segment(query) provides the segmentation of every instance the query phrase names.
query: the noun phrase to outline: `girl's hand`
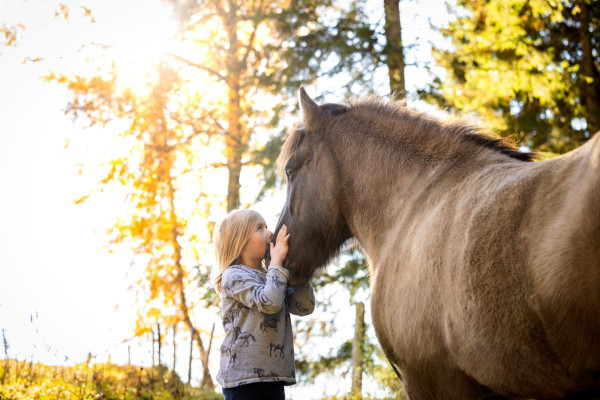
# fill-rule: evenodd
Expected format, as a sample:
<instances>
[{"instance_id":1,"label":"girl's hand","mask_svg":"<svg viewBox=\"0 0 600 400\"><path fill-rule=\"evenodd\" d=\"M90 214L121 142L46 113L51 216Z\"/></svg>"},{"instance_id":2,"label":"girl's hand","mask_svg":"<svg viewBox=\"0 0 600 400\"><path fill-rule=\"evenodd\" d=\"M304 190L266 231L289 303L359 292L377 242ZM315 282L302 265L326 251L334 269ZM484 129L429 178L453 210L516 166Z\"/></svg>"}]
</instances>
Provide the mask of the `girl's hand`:
<instances>
[{"instance_id":1,"label":"girl's hand","mask_svg":"<svg viewBox=\"0 0 600 400\"><path fill-rule=\"evenodd\" d=\"M283 262L287 255L289 247L288 246L288 241L291 234L287 234L287 226L284 224L278 233L275 246L271 241L270 246L271 265L283 266Z\"/></svg>"}]
</instances>

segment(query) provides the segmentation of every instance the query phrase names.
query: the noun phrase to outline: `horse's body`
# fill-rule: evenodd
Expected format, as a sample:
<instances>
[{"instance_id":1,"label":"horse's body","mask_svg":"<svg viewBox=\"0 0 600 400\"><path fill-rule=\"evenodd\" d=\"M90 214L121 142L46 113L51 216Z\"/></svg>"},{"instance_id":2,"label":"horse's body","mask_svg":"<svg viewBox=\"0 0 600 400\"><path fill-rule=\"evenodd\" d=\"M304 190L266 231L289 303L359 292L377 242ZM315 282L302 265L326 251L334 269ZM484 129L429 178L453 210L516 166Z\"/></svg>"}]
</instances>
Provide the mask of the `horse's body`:
<instances>
[{"instance_id":1,"label":"horse's body","mask_svg":"<svg viewBox=\"0 0 600 400\"><path fill-rule=\"evenodd\" d=\"M410 398L477 398L491 392L508 397L560 398L600 386L600 264L600 142L598 138L565 157L546 162L526 163L502 156L494 162L466 166L454 165L452 172L428 173L436 177L433 181L417 177L401 185L412 188L408 194L397 187L392 197L397 203L381 210L388 239L383 238L373 241L356 234L372 260L372 300L373 322L383 349L404 373ZM350 222L351 232L361 232L360 227Z\"/></svg>"},{"instance_id":2,"label":"horse's body","mask_svg":"<svg viewBox=\"0 0 600 400\"><path fill-rule=\"evenodd\" d=\"M288 265L296 282L305 281L336 252L345 240L355 235L370 257L373 324L384 352L401 370L409 399L539 398L600 398L600 134L572 153L545 162L527 162L528 156L502 142L469 132L462 124L445 124L377 99L362 100L348 106L328 105L319 107L301 90L303 121L287 141L281 155L288 177L288 198L276 230L286 223L291 233Z\"/></svg>"}]
</instances>

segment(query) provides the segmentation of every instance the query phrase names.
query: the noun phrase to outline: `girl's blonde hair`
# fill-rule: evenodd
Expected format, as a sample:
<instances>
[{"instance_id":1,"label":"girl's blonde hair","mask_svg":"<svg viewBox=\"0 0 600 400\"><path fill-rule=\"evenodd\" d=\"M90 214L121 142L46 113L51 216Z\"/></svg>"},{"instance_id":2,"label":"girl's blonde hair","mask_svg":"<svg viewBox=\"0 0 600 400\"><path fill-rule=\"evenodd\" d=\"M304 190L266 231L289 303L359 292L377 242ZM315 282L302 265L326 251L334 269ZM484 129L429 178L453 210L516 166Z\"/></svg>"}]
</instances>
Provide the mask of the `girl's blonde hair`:
<instances>
[{"instance_id":1,"label":"girl's blonde hair","mask_svg":"<svg viewBox=\"0 0 600 400\"><path fill-rule=\"evenodd\" d=\"M245 209L231 211L220 223L216 228L213 235L214 251L218 272L214 281L217 292L221 293L221 281L223 272L230 266L235 264L239 257L243 248L258 225L265 222L263 218L257 211Z\"/></svg>"}]
</instances>

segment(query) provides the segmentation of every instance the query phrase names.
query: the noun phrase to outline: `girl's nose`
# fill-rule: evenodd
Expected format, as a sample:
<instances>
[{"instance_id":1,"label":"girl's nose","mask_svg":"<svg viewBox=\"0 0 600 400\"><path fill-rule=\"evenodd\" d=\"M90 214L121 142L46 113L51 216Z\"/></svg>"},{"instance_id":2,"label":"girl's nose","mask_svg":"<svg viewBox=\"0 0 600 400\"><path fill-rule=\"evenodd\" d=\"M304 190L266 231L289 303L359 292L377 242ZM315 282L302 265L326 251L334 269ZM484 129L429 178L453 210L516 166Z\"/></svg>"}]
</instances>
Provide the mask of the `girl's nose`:
<instances>
[{"instance_id":1,"label":"girl's nose","mask_svg":"<svg viewBox=\"0 0 600 400\"><path fill-rule=\"evenodd\" d=\"M273 231L272 233L269 229L268 232L268 239L270 242L273 236Z\"/></svg>"}]
</instances>

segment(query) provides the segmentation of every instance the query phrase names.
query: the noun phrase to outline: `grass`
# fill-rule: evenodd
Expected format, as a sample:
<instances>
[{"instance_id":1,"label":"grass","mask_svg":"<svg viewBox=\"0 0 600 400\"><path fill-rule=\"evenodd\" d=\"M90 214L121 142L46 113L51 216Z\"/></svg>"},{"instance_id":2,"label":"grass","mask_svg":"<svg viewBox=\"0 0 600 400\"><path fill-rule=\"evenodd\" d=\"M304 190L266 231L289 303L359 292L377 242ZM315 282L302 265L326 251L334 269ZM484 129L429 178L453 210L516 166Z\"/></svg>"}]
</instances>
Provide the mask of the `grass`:
<instances>
[{"instance_id":1,"label":"grass","mask_svg":"<svg viewBox=\"0 0 600 400\"><path fill-rule=\"evenodd\" d=\"M215 400L224 398L214 391L196 388L182 382L178 375L163 366L151 368L143 368L131 365L99 364L80 363L72 367L50 366L38 363L5 359L0 361L0 400L107 400L111 399L128 400L142 399L147 400Z\"/></svg>"}]
</instances>

